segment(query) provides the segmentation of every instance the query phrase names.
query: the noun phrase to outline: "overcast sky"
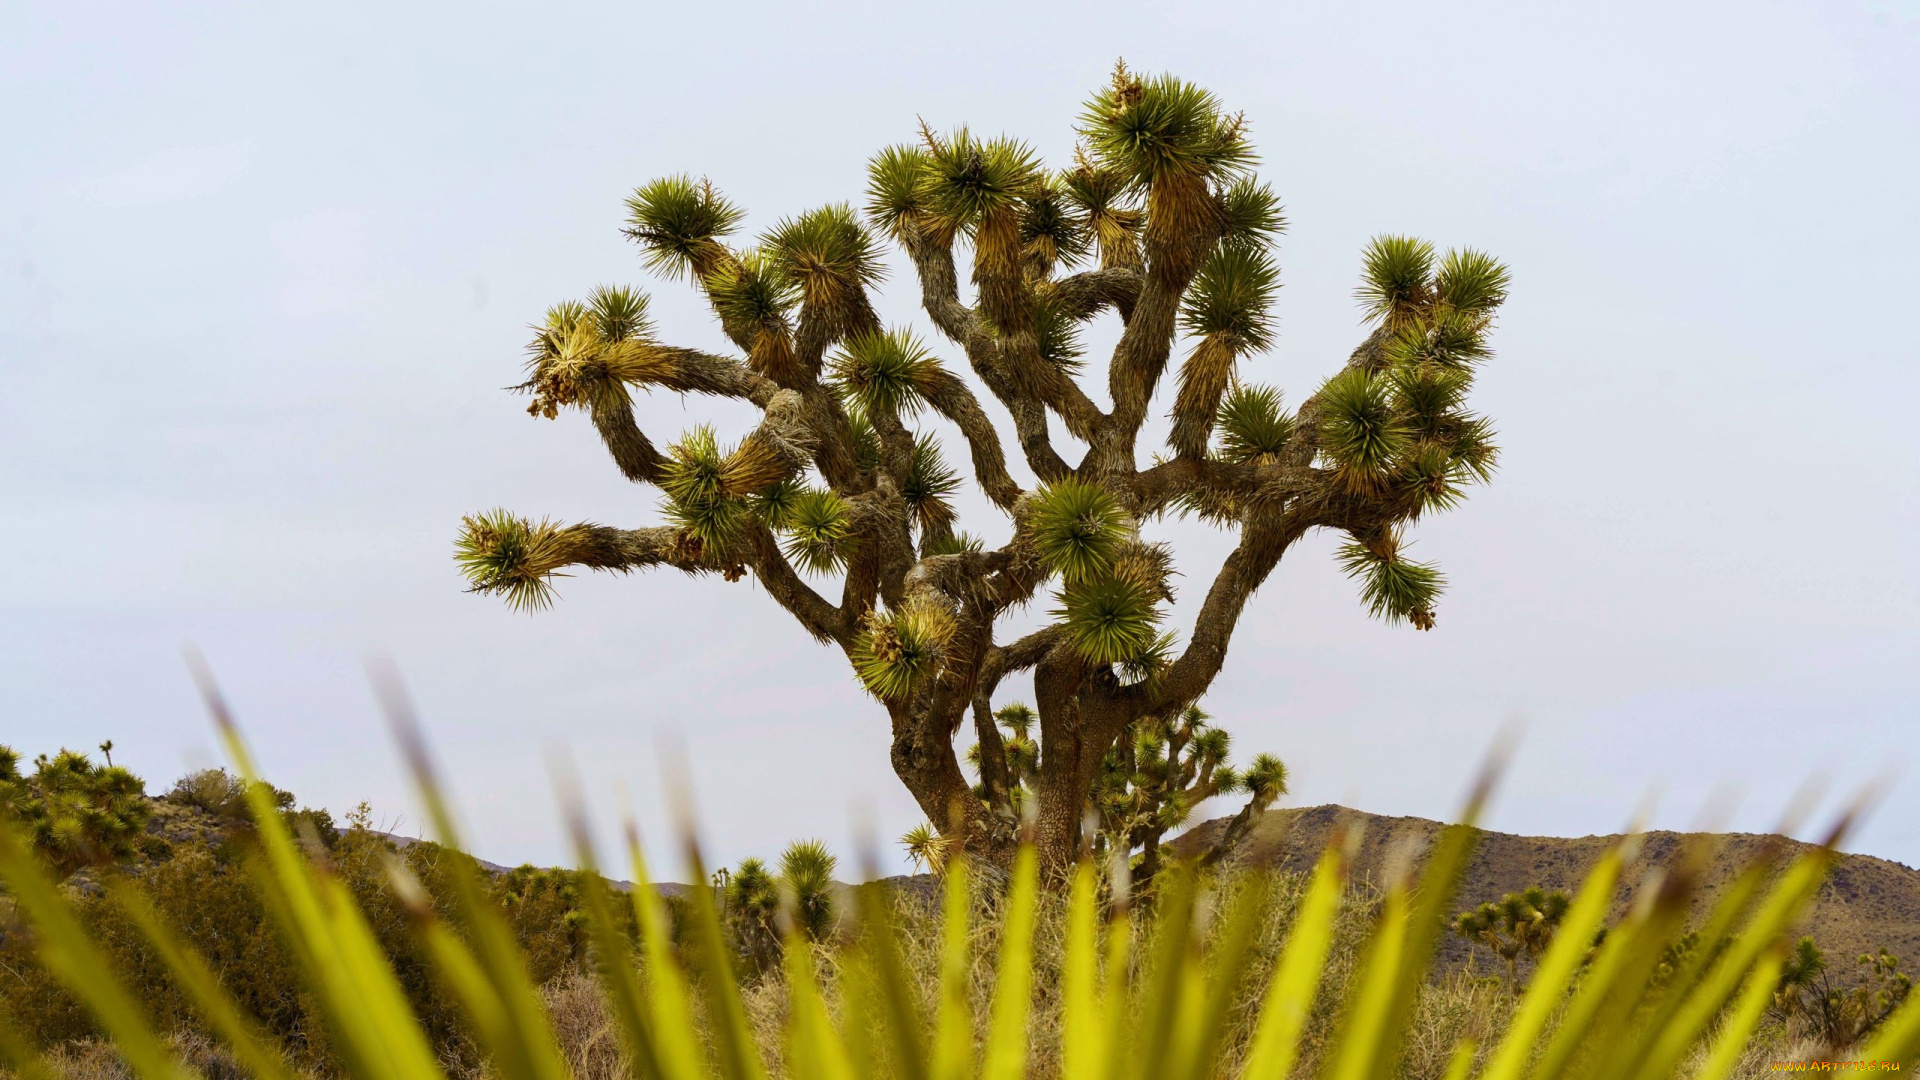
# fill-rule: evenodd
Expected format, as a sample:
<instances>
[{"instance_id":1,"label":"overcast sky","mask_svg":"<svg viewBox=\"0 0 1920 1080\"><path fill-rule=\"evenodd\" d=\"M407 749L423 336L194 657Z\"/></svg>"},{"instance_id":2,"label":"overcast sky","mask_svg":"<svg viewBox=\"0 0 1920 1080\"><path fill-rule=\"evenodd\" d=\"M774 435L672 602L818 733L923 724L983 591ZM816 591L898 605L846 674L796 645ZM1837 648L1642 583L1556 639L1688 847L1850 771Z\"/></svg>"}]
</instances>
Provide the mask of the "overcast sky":
<instances>
[{"instance_id":1,"label":"overcast sky","mask_svg":"<svg viewBox=\"0 0 1920 1080\"><path fill-rule=\"evenodd\" d=\"M406 831L419 821L361 669L370 652L392 655L412 686L482 855L501 862L565 859L545 757L569 749L604 821L627 790L649 835L661 836L660 739L678 733L713 853L727 862L818 835L846 854L861 814L892 838L919 819L888 767L885 714L756 586L663 574L565 579L556 609L531 617L463 591L449 555L461 514L490 507L633 526L656 520L657 492L625 484L579 414L535 421L511 394L530 320L601 282L645 287L668 340L719 349L725 341L685 285L649 280L619 228L630 189L667 172L703 173L750 211L749 236L794 212L861 195L867 156L927 123L1022 136L1058 165L1071 153L1075 114L1115 60L1200 81L1245 115L1288 213L1277 346L1242 370L1303 398L1363 334L1351 294L1366 239L1391 230L1494 251L1516 281L1474 400L1498 421L1506 456L1494 484L1416 535L1452 581L1432 634L1369 621L1321 536L1297 547L1251 606L1207 705L1233 731L1240 754L1276 751L1293 769L1292 805L1340 801L1381 813L1447 816L1499 724L1519 720L1524 738L1490 824L1540 835L1615 832L1649 791L1661 791L1656 824L1689 827L1718 784L1736 794L1733 826L1766 829L1804 778L1825 774L1838 793L1920 757L1920 518L1913 252L1920 249L1920 7L1904 2L1807 4L1292 4L644 5L86 5L27 1L0 11L0 543L0 740L28 754L106 740L156 788L217 755L179 656L183 641L206 651L275 782L338 812L364 799ZM1908 772L1854 848L1920 864L1920 776ZM1197 526L1159 527L1182 547L1183 628L1230 541ZM657 441L707 418L737 437L748 414L656 393L639 410ZM880 309L932 336L898 272ZM1004 537L1006 525L970 491L973 531Z\"/></svg>"}]
</instances>

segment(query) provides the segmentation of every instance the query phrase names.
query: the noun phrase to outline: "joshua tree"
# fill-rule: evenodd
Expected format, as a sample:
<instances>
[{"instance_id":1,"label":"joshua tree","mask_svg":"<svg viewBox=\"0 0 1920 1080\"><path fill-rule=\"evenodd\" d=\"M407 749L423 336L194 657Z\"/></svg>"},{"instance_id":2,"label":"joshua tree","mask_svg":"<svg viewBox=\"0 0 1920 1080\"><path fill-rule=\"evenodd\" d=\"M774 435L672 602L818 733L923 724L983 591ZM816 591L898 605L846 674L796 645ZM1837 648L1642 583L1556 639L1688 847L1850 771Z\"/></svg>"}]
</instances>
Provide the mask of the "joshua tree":
<instances>
[{"instance_id":1,"label":"joshua tree","mask_svg":"<svg viewBox=\"0 0 1920 1080\"><path fill-rule=\"evenodd\" d=\"M1570 897L1563 891L1548 892L1538 887L1530 887L1522 891L1505 894L1498 902L1483 902L1478 908L1458 914L1452 926L1456 933L1474 944L1487 946L1505 963L1510 981L1517 981L1518 957L1523 954L1536 958L1544 952L1570 906Z\"/></svg>"},{"instance_id":2,"label":"joshua tree","mask_svg":"<svg viewBox=\"0 0 1920 1080\"><path fill-rule=\"evenodd\" d=\"M18 753L0 745L0 812L22 823L34 847L61 880L88 866L110 865L136 855L151 813L141 779L123 767L105 767L92 763L85 755L64 749L50 757L43 754L35 759L35 771L29 778L20 771Z\"/></svg>"},{"instance_id":3,"label":"joshua tree","mask_svg":"<svg viewBox=\"0 0 1920 1080\"><path fill-rule=\"evenodd\" d=\"M1494 468L1493 428L1464 405L1509 277L1489 255L1385 235L1367 246L1358 298L1368 325L1358 349L1293 412L1243 368L1272 344L1278 274L1271 249L1285 222L1276 194L1256 177L1247 123L1198 86L1169 77L1140 78L1121 65L1080 115L1081 146L1069 168L1049 172L1023 142L927 129L872 158L864 215L843 202L785 218L750 247L728 243L745 215L707 181L674 176L641 186L628 201L628 230L649 269L694 281L738 354L671 347L656 335L643 293L610 286L553 307L535 330L525 383L533 414L587 413L623 475L662 490L664 523L636 529L524 519L497 509L467 517L456 554L473 588L529 609L550 603L553 576L570 567L626 572L661 566L736 582L750 576L816 639L839 650L889 717L893 768L942 835L960 850L1005 860L1017 821L1007 777L987 775L985 800L973 796L953 742L969 713L983 747L998 742L991 702L1003 679L1030 671L1038 714L1037 839L1047 860L1067 858L1109 749L1144 721L1175 716L1209 689L1250 597L1300 537L1324 527L1349 537L1339 557L1372 614L1430 630L1444 579L1433 566L1408 558L1404 527L1456 503ZM1182 646L1160 625L1173 596L1174 552L1143 531L1167 515L1189 515L1234 534L1238 543L1207 584L1192 637ZM760 422L730 445L700 426L662 450L636 424L630 398L635 388L735 398L759 409ZM880 322L868 292L884 278L883 237L910 258L925 316L946 345ZM991 543L956 530L960 475L948 465L940 436L958 434L980 490L1005 519ZM1085 323L1110 316L1122 329L1104 374L1086 369L1080 335ZM995 640L995 625L1047 592L1051 624L1010 641ZM1171 424L1164 451L1140 442L1171 367ZM1010 418L1016 466L977 389ZM969 256L971 293L963 296L958 258Z\"/></svg>"}]
</instances>

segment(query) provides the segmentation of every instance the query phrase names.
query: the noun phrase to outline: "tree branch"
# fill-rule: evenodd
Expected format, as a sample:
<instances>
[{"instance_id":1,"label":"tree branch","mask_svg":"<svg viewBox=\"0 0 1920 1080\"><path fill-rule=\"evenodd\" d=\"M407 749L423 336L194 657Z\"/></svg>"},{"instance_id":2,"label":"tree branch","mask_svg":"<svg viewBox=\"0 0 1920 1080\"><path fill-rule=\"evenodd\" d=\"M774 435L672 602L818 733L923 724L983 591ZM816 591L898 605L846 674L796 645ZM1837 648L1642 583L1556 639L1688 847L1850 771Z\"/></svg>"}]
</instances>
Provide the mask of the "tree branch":
<instances>
[{"instance_id":1,"label":"tree branch","mask_svg":"<svg viewBox=\"0 0 1920 1080\"><path fill-rule=\"evenodd\" d=\"M590 410L593 424L623 475L632 482L658 483L666 460L637 426L630 401L596 400Z\"/></svg>"},{"instance_id":2,"label":"tree branch","mask_svg":"<svg viewBox=\"0 0 1920 1080\"><path fill-rule=\"evenodd\" d=\"M1084 321L1092 318L1107 307L1113 307L1125 321L1130 320L1143 285L1142 275L1136 270L1123 266L1080 272L1046 286L1046 296L1059 307L1060 313L1077 321Z\"/></svg>"},{"instance_id":3,"label":"tree branch","mask_svg":"<svg viewBox=\"0 0 1920 1080\"><path fill-rule=\"evenodd\" d=\"M1046 406L1009 368L1009 359L983 318L959 301L957 273L950 246L919 236L904 244L913 260L922 289L922 307L939 330L965 352L970 365L1011 414L1022 450L1030 468L1046 483L1068 475L1071 469L1052 447L1047 429ZM1099 415L1088 400L1085 407Z\"/></svg>"},{"instance_id":4,"label":"tree branch","mask_svg":"<svg viewBox=\"0 0 1920 1080\"><path fill-rule=\"evenodd\" d=\"M976 479L989 498L1003 509L1010 510L1023 492L1008 473L998 433L965 383L950 372L941 370L924 389L927 400L935 410L957 425L969 442Z\"/></svg>"},{"instance_id":5,"label":"tree branch","mask_svg":"<svg viewBox=\"0 0 1920 1080\"><path fill-rule=\"evenodd\" d=\"M1287 549L1314 523L1308 517L1289 513L1278 518L1253 522L1243 529L1240 543L1222 563L1199 613L1188 647L1151 690L1142 694L1141 713L1193 701L1203 694L1222 667L1232 635L1248 599L1266 579ZM1148 683L1126 690L1142 691Z\"/></svg>"},{"instance_id":6,"label":"tree branch","mask_svg":"<svg viewBox=\"0 0 1920 1080\"><path fill-rule=\"evenodd\" d=\"M851 640L850 628L841 610L828 602L802 580L784 556L774 536L765 526L756 524L749 536L753 557L752 565L758 580L766 591L803 625L818 642Z\"/></svg>"}]
</instances>

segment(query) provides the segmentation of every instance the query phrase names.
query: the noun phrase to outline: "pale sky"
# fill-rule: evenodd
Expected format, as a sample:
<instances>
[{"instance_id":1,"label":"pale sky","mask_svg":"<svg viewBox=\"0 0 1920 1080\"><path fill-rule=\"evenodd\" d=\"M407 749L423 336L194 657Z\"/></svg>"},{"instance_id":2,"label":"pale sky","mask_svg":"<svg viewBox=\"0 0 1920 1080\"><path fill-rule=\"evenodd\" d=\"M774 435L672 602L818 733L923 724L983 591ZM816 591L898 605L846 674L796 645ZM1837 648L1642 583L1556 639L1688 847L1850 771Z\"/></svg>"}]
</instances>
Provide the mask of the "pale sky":
<instances>
[{"instance_id":1,"label":"pale sky","mask_svg":"<svg viewBox=\"0 0 1920 1080\"><path fill-rule=\"evenodd\" d=\"M1292 806L1339 800L1375 812L1446 817L1499 725L1519 721L1524 737L1489 824L1539 835L1614 832L1657 789L1656 825L1688 828L1722 787L1736 828L1769 828L1804 778L1824 774L1838 793L1920 759L1920 499L1913 252L1920 249L1920 8L1912 2L1662 4L712 5L89 5L27 1L0 9L0 536L0 740L28 754L108 739L155 790L217 755L178 651L197 642L220 674L273 781L338 812L363 799L408 832L419 818L361 671L366 655L392 655L410 682L481 855L502 862L565 860L545 757L566 747L605 823L627 790L649 836L662 837L661 739L684 743L711 854L726 862L818 835L848 856L862 814L890 839L919 820L887 764L886 720L845 669L753 586L663 574L565 579L556 609L531 617L463 591L450 556L460 514L490 507L631 526L654 522L658 493L623 482L581 415L534 421L512 394L529 321L602 282L645 287L667 340L718 349L725 341L686 285L649 279L619 228L630 189L667 172L703 173L751 212L746 239L788 214L861 195L867 156L926 122L1025 137L1057 165L1071 153L1074 116L1116 58L1204 83L1245 115L1288 213L1277 345L1243 370L1301 400L1363 334L1352 297L1362 244L1382 231L1489 249L1511 265L1515 286L1474 400L1500 424L1505 455L1495 483L1415 535L1452 581L1432 634L1369 621L1321 536L1297 548L1252 604L1206 707L1233 731L1240 757L1270 749L1293 768ZM1909 768L1853 849L1920 864L1920 777ZM642 399L641 423L660 442L705 419L737 437L747 412L658 393ZM1155 530L1180 544L1187 621L1229 540L1192 524ZM934 338L898 272L880 301L883 317ZM1006 525L970 492L967 528L1003 537Z\"/></svg>"}]
</instances>

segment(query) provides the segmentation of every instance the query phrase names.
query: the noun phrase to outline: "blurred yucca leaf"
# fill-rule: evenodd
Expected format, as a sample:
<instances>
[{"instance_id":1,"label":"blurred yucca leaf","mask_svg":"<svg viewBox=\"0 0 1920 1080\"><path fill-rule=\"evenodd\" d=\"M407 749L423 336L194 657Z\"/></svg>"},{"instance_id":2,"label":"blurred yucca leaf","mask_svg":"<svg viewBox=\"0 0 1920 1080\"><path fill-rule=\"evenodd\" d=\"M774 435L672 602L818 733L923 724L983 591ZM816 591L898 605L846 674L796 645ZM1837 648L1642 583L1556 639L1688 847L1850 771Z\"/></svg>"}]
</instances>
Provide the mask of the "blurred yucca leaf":
<instances>
[{"instance_id":1,"label":"blurred yucca leaf","mask_svg":"<svg viewBox=\"0 0 1920 1080\"><path fill-rule=\"evenodd\" d=\"M1021 848L1000 897L984 909L971 900L975 866L927 829L913 837L923 857L947 870L932 1015L927 1014L897 934L885 885L861 886L857 945L810 944L797 922L784 950L784 1039L772 1061L751 1033L740 986L727 958L712 889L690 890L679 931L671 931L630 829L636 942L614 933L613 894L600 879L578 806L568 814L584 874L582 896L607 1015L637 1077L675 1080L758 1080L776 1066L795 1080L995 1080L1221 1076L1260 1080L1290 1076L1304 1057L1330 1078L1398 1076L1410 1004L1428 978L1435 930L1422 922L1454 890L1473 842L1476 796L1462 825L1445 831L1419 877L1403 876L1385 890L1350 977L1334 973L1346 840L1337 836L1303 889L1265 986L1248 986L1272 882L1258 873L1222 878L1176 867L1155 890L1140 963L1130 953L1135 934L1124 873L1103 884L1090 859L1066 869L1063 943L1057 947L1059 1044L1034 1039L1041 984L1057 969L1040 953L1051 904L1033 848ZM1593 942L1617 893L1634 839L1601 855L1513 1010L1484 1049L1468 1042L1438 1048L1448 1078L1579 1080L1625 1076L1719 1080L1730 1075L1760 1022L1781 970L1787 933L1825 878L1848 819L1819 847L1791 859L1763 856L1704 913L1702 947L1665 976L1654 969L1699 893L1685 864L1649 878L1641 898L1595 948ZM353 896L292 837L232 726L223 729L258 829L260 887L329 1030L338 1076L362 1080L444 1080L448 1076ZM477 877L452 883L466 929L454 935L441 913L423 907L404 873L394 886L417 914L418 957L464 1006L490 1075L505 1080L570 1080L574 1077L511 935L477 903ZM11 820L0 819L0 877L50 971L92 1012L137 1080L190 1080L194 1075L158 1035ZM189 983L196 1005L253 1076L288 1080L275 1048L259 1042L213 970L155 917L132 924ZM1920 997L1911 997L1871 1035L1858 1060L1910 1064L1920 1052ZM409 721L402 728L434 827L453 843L451 815ZM976 1030L970 988L975 950L995 950L985 1027ZM0 1031L1 1064L24 1078L52 1075L31 1047ZM831 855L797 844L788 872L817 882L831 874ZM1257 759L1242 782L1283 791L1284 770ZM141 885L130 879L114 886L137 910ZM1313 1016L1332 1007L1339 1018L1308 1035ZM839 972L830 982L819 966L829 956Z\"/></svg>"}]
</instances>

